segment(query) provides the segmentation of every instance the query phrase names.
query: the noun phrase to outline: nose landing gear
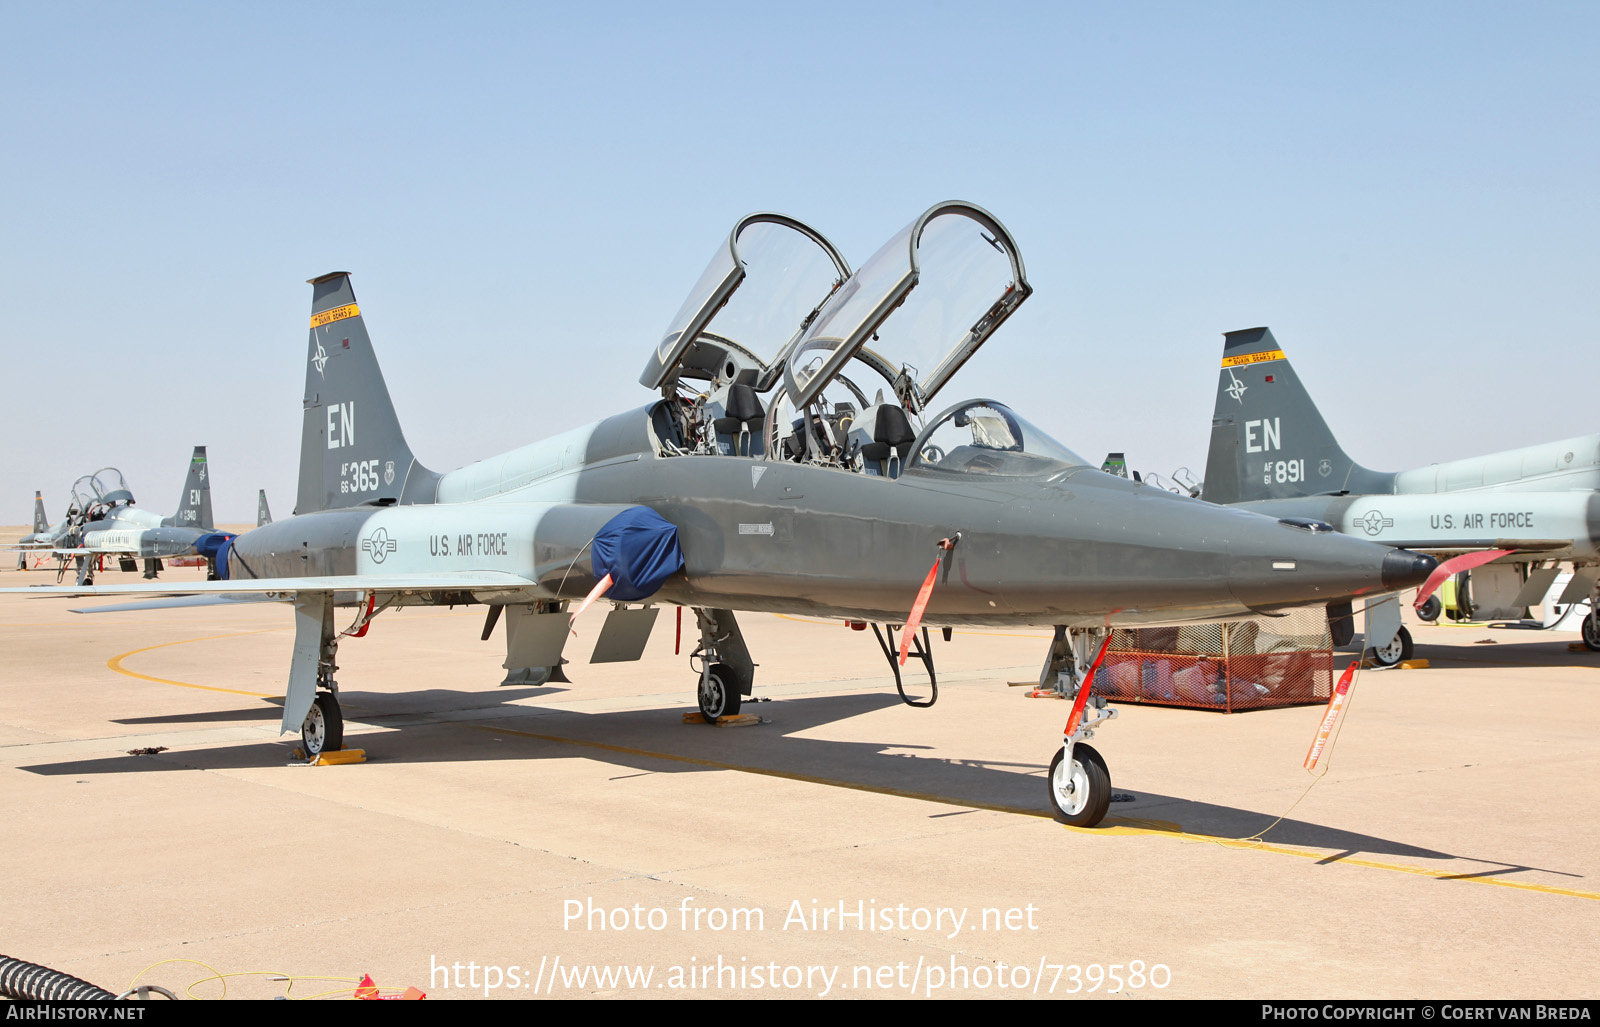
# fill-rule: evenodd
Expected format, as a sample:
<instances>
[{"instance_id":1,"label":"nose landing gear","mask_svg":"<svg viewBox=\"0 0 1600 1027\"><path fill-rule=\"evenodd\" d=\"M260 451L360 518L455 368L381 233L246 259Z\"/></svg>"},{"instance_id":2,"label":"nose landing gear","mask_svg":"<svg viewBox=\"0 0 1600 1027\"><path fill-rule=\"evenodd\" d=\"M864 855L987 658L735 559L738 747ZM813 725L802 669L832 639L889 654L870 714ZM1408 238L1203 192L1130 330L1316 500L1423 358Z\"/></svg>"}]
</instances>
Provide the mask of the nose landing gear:
<instances>
[{"instance_id":1,"label":"nose landing gear","mask_svg":"<svg viewBox=\"0 0 1600 1027\"><path fill-rule=\"evenodd\" d=\"M1109 771L1097 750L1084 742L1071 745L1072 754L1069 764L1066 746L1057 751L1050 766L1049 779L1051 801L1057 821L1074 826L1093 827L1104 818L1110 804L1111 786Z\"/></svg>"},{"instance_id":2,"label":"nose landing gear","mask_svg":"<svg viewBox=\"0 0 1600 1027\"><path fill-rule=\"evenodd\" d=\"M1118 716L1116 710L1108 708L1106 698L1092 696L1094 677L1110 645L1111 632L1100 629L1084 630L1058 626L1041 677L1041 687L1057 689L1064 697L1070 692L1076 697L1064 730L1063 742L1051 762L1047 779L1052 811L1059 822L1078 827L1094 827L1104 818L1111 802L1111 780L1107 765L1096 749L1086 743L1098 726ZM1101 643L1091 665L1087 659L1096 639Z\"/></svg>"}]
</instances>

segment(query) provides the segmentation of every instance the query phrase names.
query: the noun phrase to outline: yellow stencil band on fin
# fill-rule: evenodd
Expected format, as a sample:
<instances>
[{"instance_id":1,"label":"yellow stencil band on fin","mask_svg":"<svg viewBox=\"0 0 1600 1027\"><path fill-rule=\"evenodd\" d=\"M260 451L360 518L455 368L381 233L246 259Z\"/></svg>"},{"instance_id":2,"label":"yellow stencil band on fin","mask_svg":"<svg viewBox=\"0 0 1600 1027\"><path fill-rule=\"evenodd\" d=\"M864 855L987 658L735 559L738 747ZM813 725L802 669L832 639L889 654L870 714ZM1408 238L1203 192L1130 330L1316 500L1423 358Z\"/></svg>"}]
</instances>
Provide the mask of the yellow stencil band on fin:
<instances>
[{"instance_id":1,"label":"yellow stencil band on fin","mask_svg":"<svg viewBox=\"0 0 1600 1027\"><path fill-rule=\"evenodd\" d=\"M1271 350L1252 354L1224 357L1221 364L1222 368L1252 364L1262 362L1285 359L1283 351L1279 350Z\"/></svg>"},{"instance_id":2,"label":"yellow stencil band on fin","mask_svg":"<svg viewBox=\"0 0 1600 1027\"><path fill-rule=\"evenodd\" d=\"M314 329L341 320L359 316L360 312L357 304L350 304L311 315L310 327Z\"/></svg>"}]
</instances>

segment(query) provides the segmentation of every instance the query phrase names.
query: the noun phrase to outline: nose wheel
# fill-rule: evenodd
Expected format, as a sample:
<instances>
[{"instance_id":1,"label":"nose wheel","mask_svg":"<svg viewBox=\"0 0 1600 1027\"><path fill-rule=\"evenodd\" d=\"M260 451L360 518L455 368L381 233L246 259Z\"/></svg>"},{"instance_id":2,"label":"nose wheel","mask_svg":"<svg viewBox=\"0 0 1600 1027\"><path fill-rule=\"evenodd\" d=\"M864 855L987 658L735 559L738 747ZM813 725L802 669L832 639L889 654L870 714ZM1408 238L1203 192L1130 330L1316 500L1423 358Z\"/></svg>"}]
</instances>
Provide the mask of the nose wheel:
<instances>
[{"instance_id":1,"label":"nose wheel","mask_svg":"<svg viewBox=\"0 0 1600 1027\"><path fill-rule=\"evenodd\" d=\"M1098 824L1107 813L1111 797L1111 785L1109 771L1102 757L1093 747L1085 743L1075 743L1072 747L1071 763L1066 762L1066 749L1058 749L1050 766L1048 777L1051 804L1057 821L1076 827L1092 827Z\"/></svg>"},{"instance_id":2,"label":"nose wheel","mask_svg":"<svg viewBox=\"0 0 1600 1027\"><path fill-rule=\"evenodd\" d=\"M334 693L325 691L317 694L301 728L303 748L308 760L314 760L324 752L334 752L342 749L343 722L339 701Z\"/></svg>"},{"instance_id":3,"label":"nose wheel","mask_svg":"<svg viewBox=\"0 0 1600 1027\"><path fill-rule=\"evenodd\" d=\"M1097 750L1085 743L1102 724L1117 717L1117 711L1108 707L1105 696L1092 696L1096 675L1111 643L1111 632L1098 629L1091 631L1058 626L1041 678L1041 686L1054 685L1058 691L1076 690L1072 709L1063 732L1063 739L1050 764L1046 779L1055 820L1074 827L1095 827L1107 814L1112 795L1109 769ZM1098 650L1090 663L1088 656L1098 639Z\"/></svg>"}]
</instances>

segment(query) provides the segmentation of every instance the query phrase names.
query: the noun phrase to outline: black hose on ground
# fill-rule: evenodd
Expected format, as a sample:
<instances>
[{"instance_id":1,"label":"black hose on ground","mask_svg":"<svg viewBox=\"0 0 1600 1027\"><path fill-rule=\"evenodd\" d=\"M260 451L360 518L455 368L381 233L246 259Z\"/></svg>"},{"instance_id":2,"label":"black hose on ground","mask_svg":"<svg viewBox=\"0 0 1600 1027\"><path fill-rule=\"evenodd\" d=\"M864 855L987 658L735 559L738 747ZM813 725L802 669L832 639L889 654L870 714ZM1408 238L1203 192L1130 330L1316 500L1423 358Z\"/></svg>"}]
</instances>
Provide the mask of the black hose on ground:
<instances>
[{"instance_id":1,"label":"black hose on ground","mask_svg":"<svg viewBox=\"0 0 1600 1027\"><path fill-rule=\"evenodd\" d=\"M116 995L88 982L56 970L0 954L0 996L11 999L53 1001L107 1001L116 999Z\"/></svg>"}]
</instances>

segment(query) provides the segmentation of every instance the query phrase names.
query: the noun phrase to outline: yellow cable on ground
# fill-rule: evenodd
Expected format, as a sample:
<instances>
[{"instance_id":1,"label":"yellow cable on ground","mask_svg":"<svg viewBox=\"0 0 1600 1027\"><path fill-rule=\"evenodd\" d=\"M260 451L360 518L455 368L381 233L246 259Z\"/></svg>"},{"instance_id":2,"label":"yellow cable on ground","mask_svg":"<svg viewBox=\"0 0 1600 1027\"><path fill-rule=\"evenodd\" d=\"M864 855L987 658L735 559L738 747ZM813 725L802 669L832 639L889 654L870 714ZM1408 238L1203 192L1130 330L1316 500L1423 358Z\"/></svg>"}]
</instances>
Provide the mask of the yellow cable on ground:
<instances>
[{"instance_id":1,"label":"yellow cable on ground","mask_svg":"<svg viewBox=\"0 0 1600 1027\"><path fill-rule=\"evenodd\" d=\"M193 993L194 988L214 980L222 983L222 993L219 998L226 998L228 978L248 976L266 976L286 983L285 996L292 990L293 984L297 981L307 980L348 982L355 986L358 982L355 978L317 976L293 976L277 971L247 971L224 973L201 961L189 958L170 958L151 964L134 977L125 991L134 990L140 978L155 968L170 963L192 963L211 971L211 976L195 980L185 988L185 994L191 999L198 999ZM353 994L356 989L352 987L305 997L314 998L347 992Z\"/></svg>"}]
</instances>

